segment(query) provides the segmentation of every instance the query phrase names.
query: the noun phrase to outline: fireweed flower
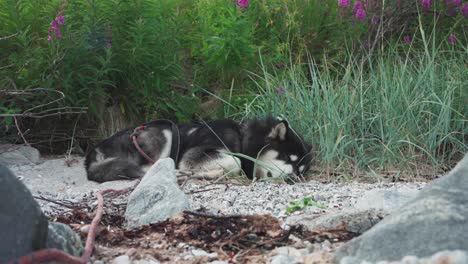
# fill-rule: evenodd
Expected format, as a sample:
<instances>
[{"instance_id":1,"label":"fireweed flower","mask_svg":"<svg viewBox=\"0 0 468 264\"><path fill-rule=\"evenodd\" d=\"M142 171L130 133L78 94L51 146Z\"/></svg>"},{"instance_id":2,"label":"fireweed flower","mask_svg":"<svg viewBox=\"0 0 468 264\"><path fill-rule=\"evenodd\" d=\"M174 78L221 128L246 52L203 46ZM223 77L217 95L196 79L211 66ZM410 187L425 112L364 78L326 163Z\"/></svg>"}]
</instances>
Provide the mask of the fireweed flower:
<instances>
[{"instance_id":1,"label":"fireweed flower","mask_svg":"<svg viewBox=\"0 0 468 264\"><path fill-rule=\"evenodd\" d=\"M453 0L453 2L452 2L454 6L458 6L461 2L461 0Z\"/></svg>"},{"instance_id":2,"label":"fireweed flower","mask_svg":"<svg viewBox=\"0 0 468 264\"><path fill-rule=\"evenodd\" d=\"M64 17L60 12L55 19L55 21L56 21L58 25L62 25L64 20Z\"/></svg>"},{"instance_id":3,"label":"fireweed flower","mask_svg":"<svg viewBox=\"0 0 468 264\"><path fill-rule=\"evenodd\" d=\"M238 0L237 2L237 6L238 6L242 8L247 8L248 6L248 0Z\"/></svg>"},{"instance_id":4,"label":"fireweed flower","mask_svg":"<svg viewBox=\"0 0 468 264\"><path fill-rule=\"evenodd\" d=\"M48 34L47 39L48 41L52 40L52 36L51 33L53 32L55 33L55 37L58 39L62 38L62 34L59 28L58 29L58 25L63 25L64 19L65 17L60 13L58 13L56 17L50 22L50 26L48 29Z\"/></svg>"},{"instance_id":5,"label":"fireweed flower","mask_svg":"<svg viewBox=\"0 0 468 264\"><path fill-rule=\"evenodd\" d=\"M355 2L352 10L353 16L358 19L362 22L363 22L365 17L366 17L366 12L364 8L364 6L362 2L358 0L358 1Z\"/></svg>"},{"instance_id":6,"label":"fireweed flower","mask_svg":"<svg viewBox=\"0 0 468 264\"><path fill-rule=\"evenodd\" d=\"M448 36L448 41L450 44L454 44L456 40L456 37L453 33Z\"/></svg>"},{"instance_id":7,"label":"fireweed flower","mask_svg":"<svg viewBox=\"0 0 468 264\"><path fill-rule=\"evenodd\" d=\"M421 4L424 10L425 10L429 9L431 4L431 0L421 0Z\"/></svg>"},{"instance_id":8,"label":"fireweed flower","mask_svg":"<svg viewBox=\"0 0 468 264\"><path fill-rule=\"evenodd\" d=\"M464 18L468 18L468 3L463 3L460 9L460 11Z\"/></svg>"},{"instance_id":9,"label":"fireweed flower","mask_svg":"<svg viewBox=\"0 0 468 264\"><path fill-rule=\"evenodd\" d=\"M339 7L343 7L345 8L349 6L350 2L349 0L338 0L338 5Z\"/></svg>"},{"instance_id":10,"label":"fireweed flower","mask_svg":"<svg viewBox=\"0 0 468 264\"><path fill-rule=\"evenodd\" d=\"M405 35L403 38L403 42L407 44L411 42L411 36L409 35Z\"/></svg>"}]
</instances>

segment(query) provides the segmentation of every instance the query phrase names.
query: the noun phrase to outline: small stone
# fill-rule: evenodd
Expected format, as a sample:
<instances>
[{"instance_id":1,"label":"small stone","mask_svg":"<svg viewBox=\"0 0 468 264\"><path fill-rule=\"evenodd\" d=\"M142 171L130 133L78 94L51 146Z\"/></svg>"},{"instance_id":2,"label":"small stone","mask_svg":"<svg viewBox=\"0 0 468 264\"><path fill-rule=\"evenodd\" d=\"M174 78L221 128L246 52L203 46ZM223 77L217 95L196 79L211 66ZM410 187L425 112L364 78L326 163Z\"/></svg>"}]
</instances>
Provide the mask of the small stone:
<instances>
[{"instance_id":1,"label":"small stone","mask_svg":"<svg viewBox=\"0 0 468 264\"><path fill-rule=\"evenodd\" d=\"M87 234L89 232L90 226L88 223L87 225L85 225L81 227L80 227L79 231L84 234Z\"/></svg>"},{"instance_id":2,"label":"small stone","mask_svg":"<svg viewBox=\"0 0 468 264\"><path fill-rule=\"evenodd\" d=\"M207 252L203 250L199 249L193 249L191 252L193 256L200 257L216 258L218 256L216 252L210 253Z\"/></svg>"},{"instance_id":3,"label":"small stone","mask_svg":"<svg viewBox=\"0 0 468 264\"><path fill-rule=\"evenodd\" d=\"M116 258L112 261L112 264L131 264L131 262L129 256L126 255L122 255Z\"/></svg>"},{"instance_id":4,"label":"small stone","mask_svg":"<svg viewBox=\"0 0 468 264\"><path fill-rule=\"evenodd\" d=\"M149 260L134 260L133 259L132 264L160 264L160 262L159 261Z\"/></svg>"},{"instance_id":5,"label":"small stone","mask_svg":"<svg viewBox=\"0 0 468 264\"><path fill-rule=\"evenodd\" d=\"M293 257L286 255L279 254L281 255L276 255L272 257L270 257L267 261L267 263L272 264L297 264L301 262L297 262Z\"/></svg>"}]
</instances>

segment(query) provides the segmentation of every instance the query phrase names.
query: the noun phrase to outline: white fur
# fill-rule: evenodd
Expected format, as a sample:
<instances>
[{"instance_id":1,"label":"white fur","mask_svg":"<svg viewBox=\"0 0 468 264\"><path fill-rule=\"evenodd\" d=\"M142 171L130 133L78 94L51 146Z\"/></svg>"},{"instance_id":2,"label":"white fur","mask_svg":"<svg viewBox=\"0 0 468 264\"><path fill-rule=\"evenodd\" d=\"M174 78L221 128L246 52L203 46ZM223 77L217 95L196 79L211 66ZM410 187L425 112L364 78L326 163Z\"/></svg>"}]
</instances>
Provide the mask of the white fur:
<instances>
[{"instance_id":1,"label":"white fur","mask_svg":"<svg viewBox=\"0 0 468 264\"><path fill-rule=\"evenodd\" d=\"M96 161L101 162L105 160L105 156L103 152L100 152L102 151L98 148L96 148Z\"/></svg>"},{"instance_id":2,"label":"white fur","mask_svg":"<svg viewBox=\"0 0 468 264\"><path fill-rule=\"evenodd\" d=\"M227 172L235 174L239 174L241 170L241 162L239 158L226 154L221 150L219 150L219 156L215 158L210 159L204 162L194 164L190 158L192 154L190 151L184 154L180 162L179 167L180 170L193 171L206 171L223 169ZM193 152L199 151L194 149Z\"/></svg>"},{"instance_id":3,"label":"white fur","mask_svg":"<svg viewBox=\"0 0 468 264\"><path fill-rule=\"evenodd\" d=\"M291 161L296 161L298 158L298 156L296 155L290 155L290 156Z\"/></svg>"},{"instance_id":4,"label":"white fur","mask_svg":"<svg viewBox=\"0 0 468 264\"><path fill-rule=\"evenodd\" d=\"M153 165L154 164L145 164L147 165L142 165L141 169L142 169L145 174L148 172Z\"/></svg>"},{"instance_id":5,"label":"white fur","mask_svg":"<svg viewBox=\"0 0 468 264\"><path fill-rule=\"evenodd\" d=\"M171 149L172 143L172 132L169 130L163 130L162 133L163 133L166 140L166 143L161 151L161 154L159 158L160 159L166 158L170 156Z\"/></svg>"},{"instance_id":6,"label":"white fur","mask_svg":"<svg viewBox=\"0 0 468 264\"><path fill-rule=\"evenodd\" d=\"M102 156L99 156L99 160L98 158L98 154L96 157L97 160L95 162L91 162L90 166L89 167L89 171L93 171L93 170L98 168L98 167L110 162L116 159L116 157L106 158L108 159L103 159L103 155L104 154L100 153Z\"/></svg>"},{"instance_id":7,"label":"white fur","mask_svg":"<svg viewBox=\"0 0 468 264\"><path fill-rule=\"evenodd\" d=\"M302 164L299 168L299 172L302 173L304 172L305 166L303 165Z\"/></svg>"},{"instance_id":8,"label":"white fur","mask_svg":"<svg viewBox=\"0 0 468 264\"><path fill-rule=\"evenodd\" d=\"M194 128L190 129L187 133L187 135L190 135L195 132L198 128Z\"/></svg>"},{"instance_id":9,"label":"white fur","mask_svg":"<svg viewBox=\"0 0 468 264\"><path fill-rule=\"evenodd\" d=\"M288 164L284 161L276 158L280 155L277 151L273 150L269 150L260 156L259 160L268 166L273 168L271 169L262 167L261 165L257 164L257 168L256 177L261 178L268 177L268 172L270 172L272 177L277 178L275 177L280 177L284 174L288 175L293 173L293 169L292 165Z\"/></svg>"},{"instance_id":10,"label":"white fur","mask_svg":"<svg viewBox=\"0 0 468 264\"><path fill-rule=\"evenodd\" d=\"M203 165L203 169L206 170L214 170L222 168L223 169L227 172L235 174L239 174L241 170L240 166L241 162L239 158L235 157L225 154L221 154L221 157L212 160Z\"/></svg>"}]
</instances>

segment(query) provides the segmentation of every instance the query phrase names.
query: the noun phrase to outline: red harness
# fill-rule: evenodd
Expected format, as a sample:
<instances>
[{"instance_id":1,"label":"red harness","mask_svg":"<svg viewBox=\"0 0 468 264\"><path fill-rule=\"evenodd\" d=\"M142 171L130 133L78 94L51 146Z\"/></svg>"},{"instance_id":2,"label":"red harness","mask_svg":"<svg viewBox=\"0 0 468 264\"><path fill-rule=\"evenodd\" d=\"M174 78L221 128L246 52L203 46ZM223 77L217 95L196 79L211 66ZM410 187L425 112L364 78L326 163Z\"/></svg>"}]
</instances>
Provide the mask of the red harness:
<instances>
[{"instance_id":1,"label":"red harness","mask_svg":"<svg viewBox=\"0 0 468 264\"><path fill-rule=\"evenodd\" d=\"M132 133L130 137L131 137L133 144L139 153L148 161L152 164L156 163L155 162L152 158L147 155L139 145L137 141L137 137L135 133L140 130L144 130L146 127L143 125L136 127L133 133Z\"/></svg>"}]
</instances>

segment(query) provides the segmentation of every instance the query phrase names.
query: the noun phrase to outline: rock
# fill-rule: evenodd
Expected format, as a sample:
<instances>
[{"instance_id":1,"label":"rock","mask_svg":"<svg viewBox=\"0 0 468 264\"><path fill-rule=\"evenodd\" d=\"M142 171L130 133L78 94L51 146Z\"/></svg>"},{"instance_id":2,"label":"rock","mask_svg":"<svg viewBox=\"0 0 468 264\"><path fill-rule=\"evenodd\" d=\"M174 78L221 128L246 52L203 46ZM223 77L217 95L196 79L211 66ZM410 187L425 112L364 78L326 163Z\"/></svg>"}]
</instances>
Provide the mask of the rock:
<instances>
[{"instance_id":1,"label":"rock","mask_svg":"<svg viewBox=\"0 0 468 264\"><path fill-rule=\"evenodd\" d=\"M360 263L364 261L393 261L401 259L405 256L416 256L420 258L430 256L440 251L468 249L468 153L448 175L433 182L421 191L417 197L392 213L372 228L359 237L348 242L335 253L335 261L343 260L342 263Z\"/></svg>"},{"instance_id":2,"label":"rock","mask_svg":"<svg viewBox=\"0 0 468 264\"><path fill-rule=\"evenodd\" d=\"M180 190L177 181L173 159L167 158L158 161L152 166L142 179L140 183L130 195L129 198L125 215L129 227L133 227L162 221L174 215L190 208L188 200L185 194Z\"/></svg>"},{"instance_id":3,"label":"rock","mask_svg":"<svg viewBox=\"0 0 468 264\"><path fill-rule=\"evenodd\" d=\"M419 258L415 256L404 256L401 260L395 261L390 261L366 262L361 262L368 264L464 264L468 263L468 252L460 250L454 251L442 251L435 254L426 258ZM345 258L340 262L345 264L348 263L357 263L351 258Z\"/></svg>"},{"instance_id":4,"label":"rock","mask_svg":"<svg viewBox=\"0 0 468 264\"><path fill-rule=\"evenodd\" d=\"M38 150L32 147L20 145L5 144L0 146L0 164L8 166L17 165L38 164L41 162L40 158L40 154Z\"/></svg>"},{"instance_id":5,"label":"rock","mask_svg":"<svg viewBox=\"0 0 468 264\"><path fill-rule=\"evenodd\" d=\"M288 247L284 246L285 247L279 247L274 249L271 253L272 257L268 258L267 263L275 264L290 263L303 263L303 255L301 251L297 249L292 247Z\"/></svg>"},{"instance_id":6,"label":"rock","mask_svg":"<svg viewBox=\"0 0 468 264\"><path fill-rule=\"evenodd\" d=\"M131 264L160 264L160 262L159 261L149 260L135 260L131 262L133 263Z\"/></svg>"},{"instance_id":7,"label":"rock","mask_svg":"<svg viewBox=\"0 0 468 264\"><path fill-rule=\"evenodd\" d=\"M130 260L129 256L125 255L121 255L121 256L115 258L112 262L112 264L131 264L131 260Z\"/></svg>"},{"instance_id":8,"label":"rock","mask_svg":"<svg viewBox=\"0 0 468 264\"><path fill-rule=\"evenodd\" d=\"M390 189L375 189L367 191L362 197L358 199L354 205L354 210L365 211L365 210L374 209L381 210L386 213L390 213L396 209L403 205L412 199L416 197L419 191L414 189L406 188L396 188L394 187Z\"/></svg>"},{"instance_id":9,"label":"rock","mask_svg":"<svg viewBox=\"0 0 468 264\"><path fill-rule=\"evenodd\" d=\"M197 257L201 257L216 258L218 256L216 252L210 253L207 252L203 250L197 249L193 249L191 252L193 253L191 254Z\"/></svg>"},{"instance_id":10,"label":"rock","mask_svg":"<svg viewBox=\"0 0 468 264\"><path fill-rule=\"evenodd\" d=\"M1 236L0 243L0 264L10 259L24 255L36 250L45 248L48 230L48 223L47 219L41 210L38 204L34 199L29 191L22 182L18 180L14 174L7 168L0 164L0 232Z\"/></svg>"},{"instance_id":11,"label":"rock","mask_svg":"<svg viewBox=\"0 0 468 264\"><path fill-rule=\"evenodd\" d=\"M82 242L79 236L68 226L64 224L56 222L49 222L48 229L48 233L46 247L49 248L55 248L66 252L74 256L81 256L83 249Z\"/></svg>"},{"instance_id":12,"label":"rock","mask_svg":"<svg viewBox=\"0 0 468 264\"><path fill-rule=\"evenodd\" d=\"M317 217L306 215L301 215L288 218L286 224L289 225L302 225L311 231L316 230L329 230L342 229L349 232L361 234L369 229L383 219L384 213L381 211L371 209L369 210L354 212L344 211L331 213Z\"/></svg>"},{"instance_id":13,"label":"rock","mask_svg":"<svg viewBox=\"0 0 468 264\"><path fill-rule=\"evenodd\" d=\"M300 261L296 261L295 258L287 255L276 255L272 257L270 257L267 261L267 263L272 264L294 264L303 263Z\"/></svg>"}]
</instances>

